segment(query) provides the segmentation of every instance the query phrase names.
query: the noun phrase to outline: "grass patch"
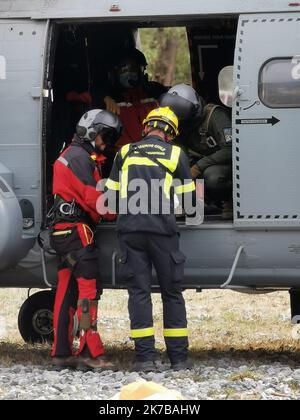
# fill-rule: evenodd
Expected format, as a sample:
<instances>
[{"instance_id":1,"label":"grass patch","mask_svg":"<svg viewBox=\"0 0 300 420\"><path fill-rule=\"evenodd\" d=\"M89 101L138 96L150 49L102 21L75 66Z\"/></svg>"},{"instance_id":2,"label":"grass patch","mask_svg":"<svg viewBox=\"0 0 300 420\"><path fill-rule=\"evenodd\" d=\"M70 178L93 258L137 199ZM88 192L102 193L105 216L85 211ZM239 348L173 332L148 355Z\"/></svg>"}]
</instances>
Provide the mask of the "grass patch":
<instances>
[{"instance_id":1,"label":"grass patch","mask_svg":"<svg viewBox=\"0 0 300 420\"><path fill-rule=\"evenodd\" d=\"M189 335L191 354L195 361L228 356L232 358L240 359L243 364L260 359L271 363L281 359L288 363L300 363L300 341L293 338L292 333L293 325L288 321L289 313L289 294L285 292L279 292L263 295L250 295L229 291L210 290L200 293L190 290L184 292L187 308ZM18 331L17 324L18 311L27 294L26 289L0 289L0 319L5 319L5 333L0 339L0 364L24 363L43 364L49 360L50 347L36 346L29 346L23 343ZM127 309L127 290L105 290L99 304L99 329L103 341L107 349L107 353L119 359L121 364L126 365L133 355L133 343L128 339L130 327ZM159 294L152 294L153 304L154 324L158 350L165 350L163 335L162 304ZM294 361L285 361L285 357L292 358Z\"/></svg>"},{"instance_id":2,"label":"grass patch","mask_svg":"<svg viewBox=\"0 0 300 420\"><path fill-rule=\"evenodd\" d=\"M47 344L32 345L7 341L0 341L0 364L5 367L9 367L15 364L30 365L50 365L50 346Z\"/></svg>"},{"instance_id":3,"label":"grass patch","mask_svg":"<svg viewBox=\"0 0 300 420\"><path fill-rule=\"evenodd\" d=\"M229 380L234 381L241 381L245 379L251 379L257 381L261 379L261 376L252 371L248 369L247 369L243 371L229 376Z\"/></svg>"},{"instance_id":4,"label":"grass patch","mask_svg":"<svg viewBox=\"0 0 300 420\"><path fill-rule=\"evenodd\" d=\"M212 390L207 393L208 397L214 399L214 400L225 399L240 399L240 397L236 390L230 387L225 387L220 391Z\"/></svg>"},{"instance_id":5,"label":"grass patch","mask_svg":"<svg viewBox=\"0 0 300 420\"><path fill-rule=\"evenodd\" d=\"M288 382L288 385L291 390L295 392L299 391L300 389L300 385L298 381L296 380L292 380Z\"/></svg>"},{"instance_id":6,"label":"grass patch","mask_svg":"<svg viewBox=\"0 0 300 420\"><path fill-rule=\"evenodd\" d=\"M239 398L239 395L238 395L236 390L230 387L224 387L226 388L222 389L222 392L225 393L226 397L226 399L230 399Z\"/></svg>"},{"instance_id":7,"label":"grass patch","mask_svg":"<svg viewBox=\"0 0 300 420\"><path fill-rule=\"evenodd\" d=\"M207 381L207 378L205 378L202 376L197 374L193 374L189 377L195 382L203 382Z\"/></svg>"}]
</instances>

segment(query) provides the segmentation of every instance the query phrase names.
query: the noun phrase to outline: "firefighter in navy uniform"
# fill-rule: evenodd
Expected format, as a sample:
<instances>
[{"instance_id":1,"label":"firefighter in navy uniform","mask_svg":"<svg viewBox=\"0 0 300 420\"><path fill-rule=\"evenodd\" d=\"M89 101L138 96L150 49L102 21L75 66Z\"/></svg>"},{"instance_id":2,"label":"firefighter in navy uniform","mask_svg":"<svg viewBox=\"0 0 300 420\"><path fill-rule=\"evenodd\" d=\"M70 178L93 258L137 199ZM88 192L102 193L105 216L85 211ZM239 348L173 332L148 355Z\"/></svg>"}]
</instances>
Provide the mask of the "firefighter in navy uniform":
<instances>
[{"instance_id":1,"label":"firefighter in navy uniform","mask_svg":"<svg viewBox=\"0 0 300 420\"><path fill-rule=\"evenodd\" d=\"M213 104L207 104L203 107L203 101L191 86L184 84L178 84L171 88L166 94L162 95L160 102L161 106L168 106L175 112L179 119L180 136L176 139L175 143L182 147L188 156L190 161L192 178L204 178L204 183L207 203L213 203L222 208L222 217L225 219L232 219L232 136L231 119L229 110L222 106Z\"/></svg>"},{"instance_id":2,"label":"firefighter in navy uniform","mask_svg":"<svg viewBox=\"0 0 300 420\"><path fill-rule=\"evenodd\" d=\"M114 144L121 134L122 127L118 117L107 111L97 109L86 112L82 117L76 128L76 133L71 144L60 156L54 164L53 190L54 200L51 245L59 255L58 280L54 310L54 342L52 351L53 363L59 365L74 365L81 364L95 368L110 369L114 366L103 357L104 349L100 336L97 330L97 311L98 303L102 290L98 269L97 252L93 239L93 228L102 218L110 219L115 216L111 214L100 215L97 211L97 201L101 194L96 189L97 182L101 180L101 165L105 158L102 154L108 144ZM77 353L73 354L73 319L77 308L80 337L80 345Z\"/></svg>"},{"instance_id":3,"label":"firefighter in navy uniform","mask_svg":"<svg viewBox=\"0 0 300 420\"><path fill-rule=\"evenodd\" d=\"M148 200L148 209L137 214L129 211L118 214L117 228L121 254L119 262L120 275L126 282L129 295L128 307L131 325L131 338L135 341L136 359L131 370L151 371L156 369L155 361L156 357L152 311L151 292L152 264L156 271L163 302L164 336L168 355L173 369L183 369L191 367L188 359L188 338L186 312L181 286L185 257L179 248L179 240L174 207L174 202L171 198L171 185L173 179L179 179L184 184L174 188L174 193L182 196L184 202L195 202L195 185L190 176L190 170L187 157L178 146L171 145L170 141L177 135L178 121L176 116L168 107L155 109L149 113L144 121L143 139L137 143L124 145L116 156L110 176L106 184L109 192L115 192L119 199L119 208L124 207L124 199L128 204L133 194L130 184L131 180L143 180L149 188L153 188L153 182L159 182L164 187L159 189L159 194L150 197L146 196L141 199L144 203ZM153 197L157 197L158 211L151 215L151 204L155 203ZM165 214L162 209L165 202L170 204L170 212Z\"/></svg>"}]
</instances>

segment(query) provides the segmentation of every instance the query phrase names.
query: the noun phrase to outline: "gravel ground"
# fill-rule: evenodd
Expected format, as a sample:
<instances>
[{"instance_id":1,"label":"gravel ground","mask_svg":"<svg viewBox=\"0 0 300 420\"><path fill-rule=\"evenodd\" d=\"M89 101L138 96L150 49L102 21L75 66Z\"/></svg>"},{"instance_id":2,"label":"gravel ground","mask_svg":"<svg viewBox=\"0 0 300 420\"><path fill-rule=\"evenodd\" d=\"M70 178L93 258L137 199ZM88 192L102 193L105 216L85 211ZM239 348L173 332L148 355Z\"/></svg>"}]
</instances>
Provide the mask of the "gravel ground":
<instances>
[{"instance_id":1,"label":"gravel ground","mask_svg":"<svg viewBox=\"0 0 300 420\"><path fill-rule=\"evenodd\" d=\"M167 369L168 365L161 365L164 370L160 372L144 374L126 372L133 356L132 344L128 339L127 294L123 291L106 291L100 303L99 328L109 356L118 364L119 372L104 372L57 369L50 365L49 346L31 346L23 343L19 336L16 324L16 315L19 307L25 297L25 291L14 290L0 290L0 392L0 399L89 399L102 400L111 398L120 390L121 386L139 380L153 381L172 389L176 389L189 399L300 399L300 335L290 323L289 298L287 292L279 292L266 295L251 296L232 292L208 291L198 294L192 291L185 292L189 323L191 355L194 362L194 370L174 372ZM161 332L162 309L158 295L154 295L154 317L158 349L163 357L164 344Z\"/></svg>"},{"instance_id":2,"label":"gravel ground","mask_svg":"<svg viewBox=\"0 0 300 420\"><path fill-rule=\"evenodd\" d=\"M169 370L156 373L131 373L124 371L114 372L108 371L104 372L50 369L40 366L26 366L18 365L0 368L0 399L34 400L59 399L85 399L102 400L111 398L120 390L121 386L138 380L150 380L162 384L168 388L179 390L187 399L300 399L300 369L290 365L289 360L278 362L267 361L263 364L229 357L209 358L205 361L195 364L195 368L189 372L185 371L174 372Z\"/></svg>"}]
</instances>

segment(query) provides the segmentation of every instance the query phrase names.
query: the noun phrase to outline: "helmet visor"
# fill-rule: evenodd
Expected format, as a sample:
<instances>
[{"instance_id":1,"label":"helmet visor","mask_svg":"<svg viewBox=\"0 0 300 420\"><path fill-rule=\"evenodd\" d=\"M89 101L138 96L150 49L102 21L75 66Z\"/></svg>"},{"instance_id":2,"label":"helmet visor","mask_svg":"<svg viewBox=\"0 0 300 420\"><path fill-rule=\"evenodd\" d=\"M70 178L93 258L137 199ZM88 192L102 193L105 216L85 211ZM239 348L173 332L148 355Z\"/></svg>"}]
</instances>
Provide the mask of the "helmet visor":
<instances>
[{"instance_id":1,"label":"helmet visor","mask_svg":"<svg viewBox=\"0 0 300 420\"><path fill-rule=\"evenodd\" d=\"M107 127L99 126L98 131L97 129L97 134L100 134L103 141L107 146L112 146L115 144L119 137L119 132L118 134L117 130Z\"/></svg>"}]
</instances>

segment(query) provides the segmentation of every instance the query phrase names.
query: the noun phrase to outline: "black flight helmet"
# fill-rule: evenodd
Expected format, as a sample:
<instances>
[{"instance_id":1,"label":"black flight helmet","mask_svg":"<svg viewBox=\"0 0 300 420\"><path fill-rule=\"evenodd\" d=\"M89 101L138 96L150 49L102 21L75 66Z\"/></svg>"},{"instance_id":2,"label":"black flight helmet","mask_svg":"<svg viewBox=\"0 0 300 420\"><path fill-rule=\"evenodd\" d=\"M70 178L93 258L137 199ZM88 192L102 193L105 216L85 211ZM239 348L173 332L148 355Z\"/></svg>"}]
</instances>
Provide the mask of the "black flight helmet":
<instances>
[{"instance_id":1,"label":"black flight helmet","mask_svg":"<svg viewBox=\"0 0 300 420\"><path fill-rule=\"evenodd\" d=\"M185 124L189 122L193 121L193 119L201 115L202 111L202 105L201 100L199 96L195 90L190 85L184 84L177 84L169 89L167 93L163 94L160 99L160 106L167 106L171 108L177 116L179 120L180 124Z\"/></svg>"},{"instance_id":2,"label":"black flight helmet","mask_svg":"<svg viewBox=\"0 0 300 420\"><path fill-rule=\"evenodd\" d=\"M131 48L129 49L125 49L118 57L116 62L115 67L117 73L118 81L123 88L133 88L140 85L143 80L144 74L147 64L146 58L142 52L135 48Z\"/></svg>"}]
</instances>

